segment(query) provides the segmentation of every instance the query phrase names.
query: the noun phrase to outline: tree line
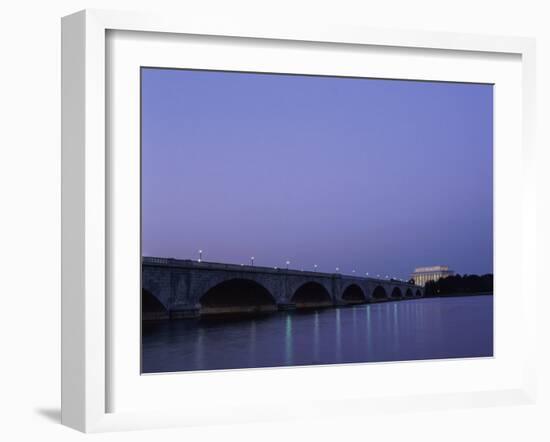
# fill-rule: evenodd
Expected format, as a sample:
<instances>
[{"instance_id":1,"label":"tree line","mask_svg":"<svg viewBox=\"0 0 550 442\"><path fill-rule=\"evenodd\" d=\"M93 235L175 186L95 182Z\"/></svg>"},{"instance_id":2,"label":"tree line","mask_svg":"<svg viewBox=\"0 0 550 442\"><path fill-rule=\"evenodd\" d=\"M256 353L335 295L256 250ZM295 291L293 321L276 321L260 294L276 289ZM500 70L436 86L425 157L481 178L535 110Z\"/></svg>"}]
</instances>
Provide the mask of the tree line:
<instances>
[{"instance_id":1,"label":"tree line","mask_svg":"<svg viewBox=\"0 0 550 442\"><path fill-rule=\"evenodd\" d=\"M428 281L425 286L425 296L447 296L457 294L466 294L489 293L493 293L493 274L477 275L458 275L449 276L435 281Z\"/></svg>"}]
</instances>

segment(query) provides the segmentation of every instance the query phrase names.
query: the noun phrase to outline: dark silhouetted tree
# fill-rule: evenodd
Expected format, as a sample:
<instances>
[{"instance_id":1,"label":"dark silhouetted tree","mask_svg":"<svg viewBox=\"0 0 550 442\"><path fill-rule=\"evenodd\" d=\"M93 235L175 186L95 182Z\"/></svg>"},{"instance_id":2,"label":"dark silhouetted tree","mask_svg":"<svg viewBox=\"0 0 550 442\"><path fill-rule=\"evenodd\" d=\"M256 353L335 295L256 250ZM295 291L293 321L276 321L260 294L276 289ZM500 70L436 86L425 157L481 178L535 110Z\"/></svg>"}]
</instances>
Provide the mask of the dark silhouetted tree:
<instances>
[{"instance_id":1,"label":"dark silhouetted tree","mask_svg":"<svg viewBox=\"0 0 550 442\"><path fill-rule=\"evenodd\" d=\"M429 281L425 287L425 296L442 296L458 294L468 294L487 293L493 291L493 274L480 275L462 275L457 274L449 277L439 279L438 281Z\"/></svg>"}]
</instances>

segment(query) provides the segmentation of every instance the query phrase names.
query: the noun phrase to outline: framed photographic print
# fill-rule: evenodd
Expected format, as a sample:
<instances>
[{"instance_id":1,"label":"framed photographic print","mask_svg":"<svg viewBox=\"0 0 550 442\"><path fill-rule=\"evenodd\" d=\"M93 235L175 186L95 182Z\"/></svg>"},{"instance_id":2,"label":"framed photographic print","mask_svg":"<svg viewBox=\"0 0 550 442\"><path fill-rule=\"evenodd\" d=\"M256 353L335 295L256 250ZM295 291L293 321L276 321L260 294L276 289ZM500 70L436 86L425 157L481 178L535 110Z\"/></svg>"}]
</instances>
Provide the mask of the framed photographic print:
<instances>
[{"instance_id":1,"label":"framed photographic print","mask_svg":"<svg viewBox=\"0 0 550 442\"><path fill-rule=\"evenodd\" d=\"M257 73L141 67L141 103L142 373L467 357L493 356L492 245L492 165L493 85L311 75ZM441 256L468 272L464 277L445 266L420 267L411 275L415 262L425 262Z\"/></svg>"},{"instance_id":2,"label":"framed photographic print","mask_svg":"<svg viewBox=\"0 0 550 442\"><path fill-rule=\"evenodd\" d=\"M533 352L534 282L524 274L534 260L534 180L529 171L533 148L534 44L531 39L307 26L297 29L239 23L219 24L138 14L86 11L63 18L63 387L62 422L85 431L321 416L402 409L474 406L531 402L535 390Z\"/></svg>"}]
</instances>

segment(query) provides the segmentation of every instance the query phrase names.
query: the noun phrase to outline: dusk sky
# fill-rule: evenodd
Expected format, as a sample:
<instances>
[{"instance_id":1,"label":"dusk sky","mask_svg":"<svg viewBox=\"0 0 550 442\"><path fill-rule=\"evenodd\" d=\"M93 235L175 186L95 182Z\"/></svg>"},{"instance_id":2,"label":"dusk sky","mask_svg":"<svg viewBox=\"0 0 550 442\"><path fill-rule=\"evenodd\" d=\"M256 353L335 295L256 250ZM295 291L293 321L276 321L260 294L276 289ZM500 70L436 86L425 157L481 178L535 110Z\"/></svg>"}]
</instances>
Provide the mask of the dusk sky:
<instances>
[{"instance_id":1,"label":"dusk sky","mask_svg":"<svg viewBox=\"0 0 550 442\"><path fill-rule=\"evenodd\" d=\"M489 85L286 75L155 69L142 69L142 255L196 260L200 248L206 261L248 264L252 255L256 265L284 267L288 259L292 268L311 270L316 263L319 271L334 272L337 265L341 272L408 278L415 267L444 264L461 274L493 272L493 179L492 166L493 87Z\"/></svg>"}]
</instances>

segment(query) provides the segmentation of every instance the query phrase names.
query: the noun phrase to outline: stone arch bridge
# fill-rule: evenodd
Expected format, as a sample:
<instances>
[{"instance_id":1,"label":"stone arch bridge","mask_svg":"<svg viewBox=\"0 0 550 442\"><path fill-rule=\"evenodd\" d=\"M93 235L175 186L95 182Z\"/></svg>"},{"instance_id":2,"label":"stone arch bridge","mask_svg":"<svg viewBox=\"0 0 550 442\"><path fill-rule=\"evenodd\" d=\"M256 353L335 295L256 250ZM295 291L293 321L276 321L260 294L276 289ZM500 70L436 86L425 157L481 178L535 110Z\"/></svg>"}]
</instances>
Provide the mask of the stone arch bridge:
<instances>
[{"instance_id":1,"label":"stone arch bridge","mask_svg":"<svg viewBox=\"0 0 550 442\"><path fill-rule=\"evenodd\" d=\"M142 261L142 306L144 319L196 317L200 315L210 314L267 312L279 309L312 308L423 297L423 287L395 280L387 280L334 273L327 273L279 268L240 265L160 258L144 257Z\"/></svg>"}]
</instances>

